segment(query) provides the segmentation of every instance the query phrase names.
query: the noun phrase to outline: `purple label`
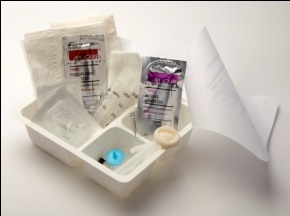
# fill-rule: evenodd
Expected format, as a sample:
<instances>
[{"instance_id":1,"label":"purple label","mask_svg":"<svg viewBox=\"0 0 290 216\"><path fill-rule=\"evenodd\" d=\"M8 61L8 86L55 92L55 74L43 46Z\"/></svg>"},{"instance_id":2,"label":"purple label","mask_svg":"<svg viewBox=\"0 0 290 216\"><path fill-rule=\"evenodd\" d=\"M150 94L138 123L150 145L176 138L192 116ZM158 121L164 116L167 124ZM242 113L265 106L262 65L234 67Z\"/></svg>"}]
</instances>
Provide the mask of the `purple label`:
<instances>
[{"instance_id":1,"label":"purple label","mask_svg":"<svg viewBox=\"0 0 290 216\"><path fill-rule=\"evenodd\" d=\"M169 74L163 73L153 72L149 71L148 74L148 81L158 83L163 83L170 84L177 83L178 81L178 75L173 74Z\"/></svg>"}]
</instances>

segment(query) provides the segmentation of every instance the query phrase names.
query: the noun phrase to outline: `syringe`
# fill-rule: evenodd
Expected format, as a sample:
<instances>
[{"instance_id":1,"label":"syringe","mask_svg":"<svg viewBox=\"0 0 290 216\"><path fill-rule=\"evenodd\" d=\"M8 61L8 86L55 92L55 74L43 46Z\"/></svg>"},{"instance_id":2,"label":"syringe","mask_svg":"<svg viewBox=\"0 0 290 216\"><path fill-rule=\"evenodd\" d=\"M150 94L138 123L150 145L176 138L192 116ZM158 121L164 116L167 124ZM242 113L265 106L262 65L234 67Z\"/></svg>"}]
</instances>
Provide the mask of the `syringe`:
<instances>
[{"instance_id":1,"label":"syringe","mask_svg":"<svg viewBox=\"0 0 290 216\"><path fill-rule=\"evenodd\" d=\"M120 82L116 81L115 80L109 89L108 89L103 98L99 107L96 111L94 117L97 121L102 127L105 127L118 117L128 108L132 106L137 103L138 99L138 92L139 88L138 84L135 84L130 88L129 89Z\"/></svg>"}]
</instances>

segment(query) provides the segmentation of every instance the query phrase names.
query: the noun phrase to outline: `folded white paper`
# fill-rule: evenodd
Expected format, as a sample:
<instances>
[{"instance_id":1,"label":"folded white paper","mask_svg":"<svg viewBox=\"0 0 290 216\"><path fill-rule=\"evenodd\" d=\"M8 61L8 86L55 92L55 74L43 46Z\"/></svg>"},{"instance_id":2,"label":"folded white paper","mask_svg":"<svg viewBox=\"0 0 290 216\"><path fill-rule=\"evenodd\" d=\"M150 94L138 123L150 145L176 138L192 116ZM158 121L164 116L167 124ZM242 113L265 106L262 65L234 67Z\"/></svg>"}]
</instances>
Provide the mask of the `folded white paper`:
<instances>
[{"instance_id":1,"label":"folded white paper","mask_svg":"<svg viewBox=\"0 0 290 216\"><path fill-rule=\"evenodd\" d=\"M253 97L241 99L211 39L206 29L204 29L192 44L189 51L185 81L185 87L193 121L196 127L207 129L221 134L239 143L263 161L268 161L267 143L271 131L278 107L277 102L273 99L266 97Z\"/></svg>"}]
</instances>

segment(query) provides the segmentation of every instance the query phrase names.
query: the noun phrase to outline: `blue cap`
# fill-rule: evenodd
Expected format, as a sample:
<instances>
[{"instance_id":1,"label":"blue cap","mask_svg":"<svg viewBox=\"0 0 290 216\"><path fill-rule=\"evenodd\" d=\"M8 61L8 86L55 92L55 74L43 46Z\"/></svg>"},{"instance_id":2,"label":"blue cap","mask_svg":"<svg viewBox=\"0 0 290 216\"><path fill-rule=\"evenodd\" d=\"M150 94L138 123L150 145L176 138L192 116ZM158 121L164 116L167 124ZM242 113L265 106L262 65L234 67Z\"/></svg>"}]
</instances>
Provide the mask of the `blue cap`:
<instances>
[{"instance_id":1,"label":"blue cap","mask_svg":"<svg viewBox=\"0 0 290 216\"><path fill-rule=\"evenodd\" d=\"M125 158L125 156L124 152L120 149L116 148L112 148L114 149L110 149L107 153L106 152L105 159L108 164L108 165L112 166L116 166L121 165Z\"/></svg>"}]
</instances>

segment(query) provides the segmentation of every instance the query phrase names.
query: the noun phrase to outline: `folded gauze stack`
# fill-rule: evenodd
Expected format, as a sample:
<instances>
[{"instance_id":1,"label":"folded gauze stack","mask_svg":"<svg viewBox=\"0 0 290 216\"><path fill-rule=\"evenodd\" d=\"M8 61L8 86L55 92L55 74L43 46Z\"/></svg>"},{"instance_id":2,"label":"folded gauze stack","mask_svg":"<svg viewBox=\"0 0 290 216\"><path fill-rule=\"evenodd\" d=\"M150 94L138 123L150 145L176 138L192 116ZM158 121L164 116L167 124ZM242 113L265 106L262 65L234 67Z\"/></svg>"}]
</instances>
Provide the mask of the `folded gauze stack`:
<instances>
[{"instance_id":1,"label":"folded gauze stack","mask_svg":"<svg viewBox=\"0 0 290 216\"><path fill-rule=\"evenodd\" d=\"M139 83L140 83L141 72L142 64L142 60L138 53L134 52L113 51L111 54L109 66L109 71L108 80L109 78L108 86L110 87L115 79L121 82L128 87L132 86L132 84Z\"/></svg>"}]
</instances>

